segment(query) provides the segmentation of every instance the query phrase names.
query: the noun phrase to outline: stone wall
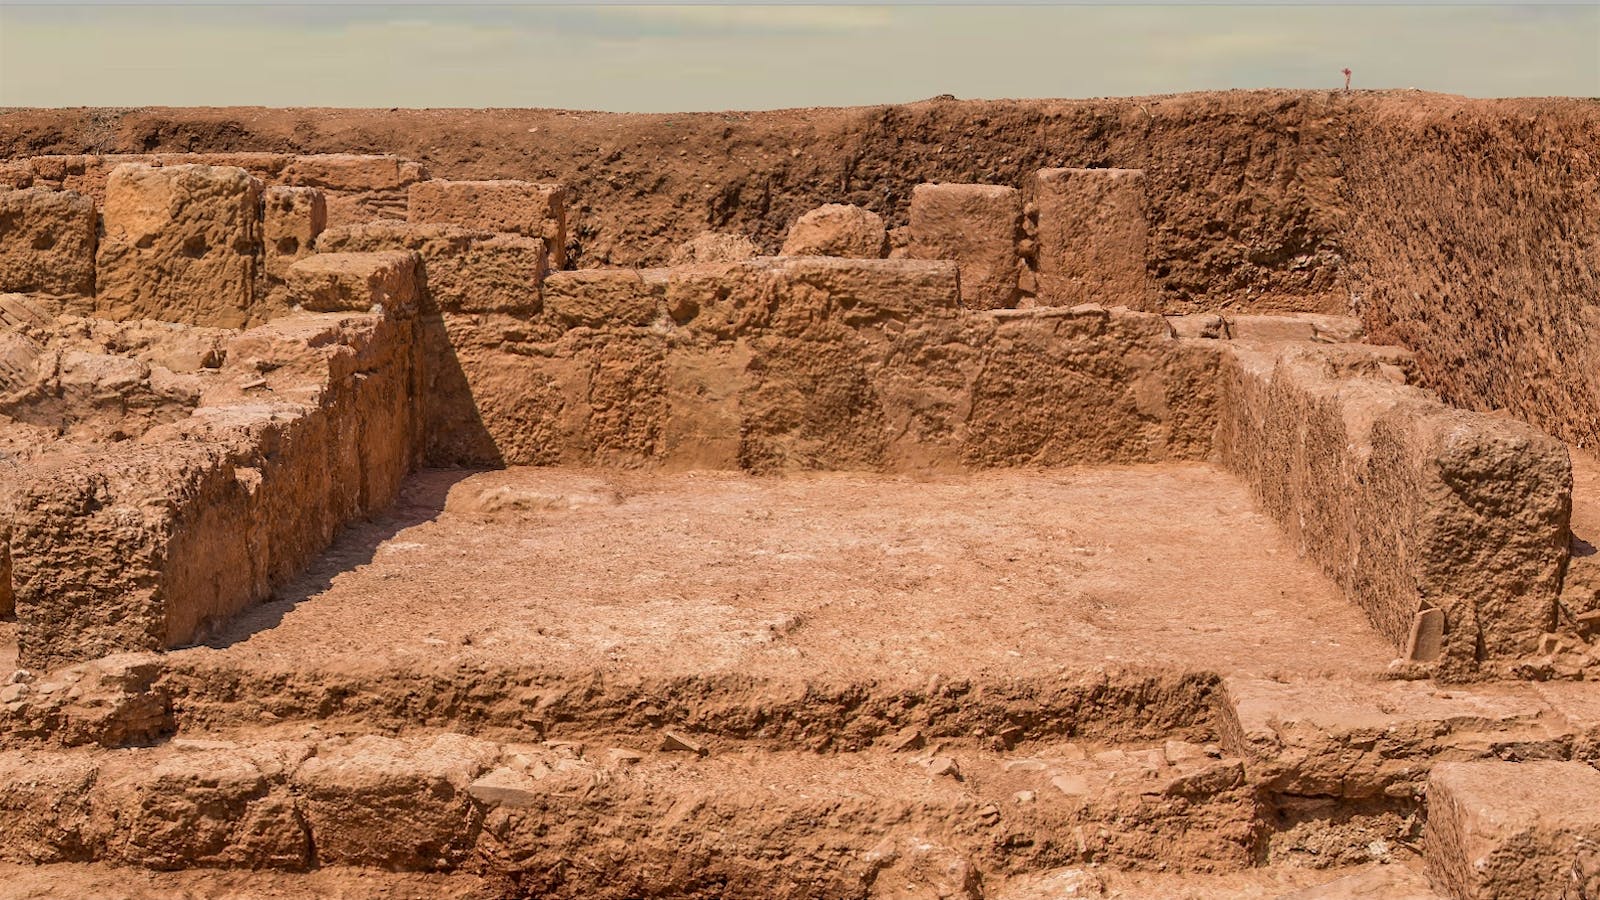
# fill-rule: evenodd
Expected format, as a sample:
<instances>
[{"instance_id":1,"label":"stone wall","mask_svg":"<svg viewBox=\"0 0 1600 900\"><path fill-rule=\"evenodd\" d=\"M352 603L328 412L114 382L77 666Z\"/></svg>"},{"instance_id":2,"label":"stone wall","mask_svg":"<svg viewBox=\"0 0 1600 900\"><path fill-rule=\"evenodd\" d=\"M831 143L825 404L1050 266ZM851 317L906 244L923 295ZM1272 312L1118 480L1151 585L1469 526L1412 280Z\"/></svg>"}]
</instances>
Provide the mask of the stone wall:
<instances>
[{"instance_id":1,"label":"stone wall","mask_svg":"<svg viewBox=\"0 0 1600 900\"><path fill-rule=\"evenodd\" d=\"M120 651L161 649L190 642L302 569L345 521L388 506L415 462L420 426L414 323L417 260L384 254L345 263L368 265L346 279L348 307L366 309L370 296L354 289L376 282L394 289L384 312L336 312L290 316L236 335L225 346L226 360L190 416L153 428L134 443L64 457L36 469L15 492L10 543L22 663L40 669ZM327 294L325 272L308 281Z\"/></svg>"},{"instance_id":2,"label":"stone wall","mask_svg":"<svg viewBox=\"0 0 1600 900\"><path fill-rule=\"evenodd\" d=\"M1408 385L1400 364L1411 365L1403 351L1350 345L1334 348L1305 343L1263 345L1231 341L1223 357L1217 451L1222 464L1240 474L1305 555L1317 561L1390 641L1420 661L1443 660L1445 672L1468 673L1485 661L1505 661L1536 652L1541 635L1556 627L1556 602L1570 543L1571 473L1567 450L1562 443L1517 420L1452 409L1431 393Z\"/></svg>"}]
</instances>

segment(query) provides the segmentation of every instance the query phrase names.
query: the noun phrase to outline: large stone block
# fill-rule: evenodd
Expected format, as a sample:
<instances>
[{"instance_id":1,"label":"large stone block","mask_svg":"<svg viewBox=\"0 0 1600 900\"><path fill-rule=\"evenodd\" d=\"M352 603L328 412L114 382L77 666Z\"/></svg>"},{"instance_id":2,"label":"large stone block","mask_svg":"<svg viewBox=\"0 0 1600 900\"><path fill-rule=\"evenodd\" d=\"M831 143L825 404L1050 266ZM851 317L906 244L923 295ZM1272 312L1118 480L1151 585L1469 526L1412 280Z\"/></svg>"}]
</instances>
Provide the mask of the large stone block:
<instances>
[{"instance_id":1,"label":"large stone block","mask_svg":"<svg viewBox=\"0 0 1600 900\"><path fill-rule=\"evenodd\" d=\"M317 849L318 863L325 865L369 866L402 871L422 871L453 868L469 854L481 815L467 788L499 758L499 746L455 735L444 735L425 745L376 736L360 737L341 745L325 745L295 771L292 780Z\"/></svg>"},{"instance_id":2,"label":"large stone block","mask_svg":"<svg viewBox=\"0 0 1600 900\"><path fill-rule=\"evenodd\" d=\"M415 225L398 222L379 222L330 229L317 242L322 252L367 252L391 250L414 250L421 256L425 288L424 309L429 312L515 313L534 314L541 310L541 286L548 268L546 243L543 239L472 229L455 225Z\"/></svg>"},{"instance_id":3,"label":"large stone block","mask_svg":"<svg viewBox=\"0 0 1600 900\"><path fill-rule=\"evenodd\" d=\"M198 325L240 327L261 316L252 308L256 267L260 251L260 184L241 168L186 165L163 167L127 164L116 167L108 179L103 213L104 235L98 251L95 307L99 314L112 319L153 319Z\"/></svg>"},{"instance_id":4,"label":"large stone block","mask_svg":"<svg viewBox=\"0 0 1600 900\"><path fill-rule=\"evenodd\" d=\"M38 292L52 294L89 295L94 292L96 221L94 206L89 199L74 193L32 188L23 190L0 190L0 292Z\"/></svg>"},{"instance_id":5,"label":"large stone block","mask_svg":"<svg viewBox=\"0 0 1600 900\"><path fill-rule=\"evenodd\" d=\"M1040 170L1031 180L1028 191L1037 213L1036 249L1037 295L1040 305L1070 306L1082 303L1127 307L1138 310L1153 308L1154 298L1147 271L1148 226L1146 218L1144 176L1143 170L1061 168Z\"/></svg>"},{"instance_id":6,"label":"large stone block","mask_svg":"<svg viewBox=\"0 0 1600 900\"><path fill-rule=\"evenodd\" d=\"M1423 841L1429 877L1448 896L1460 900L1575 900L1600 894L1600 773L1585 763L1536 761L1522 762L1441 762L1433 768L1428 784L1428 812Z\"/></svg>"},{"instance_id":7,"label":"large stone block","mask_svg":"<svg viewBox=\"0 0 1600 900\"><path fill-rule=\"evenodd\" d=\"M553 273L545 282L543 289L545 307L550 313L569 326L608 327L644 326L652 323L660 315L666 295L667 274L662 270L608 269L587 269Z\"/></svg>"},{"instance_id":8,"label":"large stone block","mask_svg":"<svg viewBox=\"0 0 1600 900\"><path fill-rule=\"evenodd\" d=\"M822 256L873 259L882 258L888 252L887 232L882 218L869 210L852 205L828 204L801 215L792 225L782 249L782 256Z\"/></svg>"},{"instance_id":9,"label":"large stone block","mask_svg":"<svg viewBox=\"0 0 1600 900\"><path fill-rule=\"evenodd\" d=\"M950 318L960 310L958 271L953 262L898 259L850 259L830 257L780 257L753 260L742 265L746 278L746 289L755 291L755 297L744 305L767 308L766 328L798 336L824 323L852 328L870 328L928 318Z\"/></svg>"},{"instance_id":10,"label":"large stone block","mask_svg":"<svg viewBox=\"0 0 1600 900\"><path fill-rule=\"evenodd\" d=\"M380 306L387 315L407 315L417 311L420 297L420 257L413 251L387 251L372 253L316 253L293 264L286 273L290 301L311 312L368 311Z\"/></svg>"},{"instance_id":11,"label":"large stone block","mask_svg":"<svg viewBox=\"0 0 1600 900\"><path fill-rule=\"evenodd\" d=\"M285 166L279 178L281 183L293 186L317 187L325 192L329 226L355 224L385 219L403 219L406 215L408 186L427 177L426 170L421 164L390 155L323 154L296 157Z\"/></svg>"},{"instance_id":12,"label":"large stone block","mask_svg":"<svg viewBox=\"0 0 1600 900\"><path fill-rule=\"evenodd\" d=\"M363 192L401 189L427 177L426 170L421 164L391 155L329 154L297 156L282 169L280 179L286 185L317 187L333 192Z\"/></svg>"},{"instance_id":13,"label":"large stone block","mask_svg":"<svg viewBox=\"0 0 1600 900\"><path fill-rule=\"evenodd\" d=\"M541 345L525 349L526 321L501 315L446 314L426 317L420 322L424 378L425 460L430 466L539 465L582 462L571 451L579 442L587 395L588 367L584 362L561 356Z\"/></svg>"},{"instance_id":14,"label":"large stone block","mask_svg":"<svg viewBox=\"0 0 1600 900\"><path fill-rule=\"evenodd\" d=\"M913 259L952 259L959 265L962 302L967 308L983 309L1015 307L1019 298L1022 261L1018 251L1023 212L1021 192L1012 187L974 184L921 184L914 188L909 209L908 242L905 255Z\"/></svg>"},{"instance_id":15,"label":"large stone block","mask_svg":"<svg viewBox=\"0 0 1600 900\"><path fill-rule=\"evenodd\" d=\"M102 857L122 864L158 869L176 869L200 866L303 869L310 863L310 843L288 790L278 783L286 769L298 764L309 749L306 745L287 745L287 758L274 759L271 745L236 748L220 746L174 751L123 751L107 758L92 793L97 830L104 829Z\"/></svg>"},{"instance_id":16,"label":"large stone block","mask_svg":"<svg viewBox=\"0 0 1600 900\"><path fill-rule=\"evenodd\" d=\"M407 217L413 223L455 224L494 232L506 232L544 239L549 248L553 267L559 269L565 265L566 224L566 191L562 185L503 180L483 181L430 180L410 186Z\"/></svg>"},{"instance_id":17,"label":"large stone block","mask_svg":"<svg viewBox=\"0 0 1600 900\"><path fill-rule=\"evenodd\" d=\"M11 540L19 629L19 658L27 667L46 668L122 651L165 649L190 638L203 623L233 613L262 587L247 541L248 485L239 479L222 448L195 443L137 447L83 459L30 482L17 497Z\"/></svg>"},{"instance_id":18,"label":"large stone block","mask_svg":"<svg viewBox=\"0 0 1600 900\"><path fill-rule=\"evenodd\" d=\"M1215 421L1215 349L1175 341L1163 317L1084 305L1079 308L1001 311L991 314L993 332L984 336L970 390L970 408L961 445L961 457L968 466L1053 465L1148 462L1166 459L1201 459L1209 452L1209 437Z\"/></svg>"},{"instance_id":19,"label":"large stone block","mask_svg":"<svg viewBox=\"0 0 1600 900\"><path fill-rule=\"evenodd\" d=\"M310 187L292 187L279 185L267 188L263 197L263 218L264 270L269 278L280 281L285 278L289 267L296 261L313 252L316 239L326 226L327 218L326 202L322 190Z\"/></svg>"}]
</instances>

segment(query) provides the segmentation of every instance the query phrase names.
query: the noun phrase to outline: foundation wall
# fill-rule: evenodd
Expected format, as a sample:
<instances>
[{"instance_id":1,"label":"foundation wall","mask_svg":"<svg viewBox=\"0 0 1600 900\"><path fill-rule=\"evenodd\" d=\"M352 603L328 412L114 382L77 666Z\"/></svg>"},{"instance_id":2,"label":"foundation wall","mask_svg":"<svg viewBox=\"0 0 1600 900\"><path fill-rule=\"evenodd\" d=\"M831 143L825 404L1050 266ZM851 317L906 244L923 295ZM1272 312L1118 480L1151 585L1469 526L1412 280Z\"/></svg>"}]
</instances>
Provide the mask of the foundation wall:
<instances>
[{"instance_id":1,"label":"foundation wall","mask_svg":"<svg viewBox=\"0 0 1600 900\"><path fill-rule=\"evenodd\" d=\"M389 505L415 461L420 427L414 324L405 316L365 313L295 315L239 334L226 346L227 361L191 416L151 429L134 445L66 457L30 473L15 495L10 542L21 660L26 666L45 668L116 652L170 648L201 638L209 626L262 599L324 548L344 522ZM377 257L374 267L392 266L392 260Z\"/></svg>"},{"instance_id":2,"label":"foundation wall","mask_svg":"<svg viewBox=\"0 0 1600 900\"><path fill-rule=\"evenodd\" d=\"M1425 662L1442 658L1446 671L1470 671L1486 660L1504 660L1534 653L1541 635L1556 627L1556 600L1570 545L1571 470L1564 444L1510 417L1481 415L1444 406L1432 393L1406 385L1394 350L1353 346L1329 349L1310 344L1266 346L1231 341L1222 358L1217 449L1221 463L1239 474L1307 557L1314 558L1391 642ZM1422 647L1432 638L1413 633L1424 610L1441 610L1445 622L1439 648Z\"/></svg>"},{"instance_id":3,"label":"foundation wall","mask_svg":"<svg viewBox=\"0 0 1600 900\"><path fill-rule=\"evenodd\" d=\"M1177 341L1161 316L1100 308L973 311L962 309L956 265L946 261L782 257L654 270L590 270L552 275L543 285L543 313L527 316L443 312L423 322L428 362L428 460L434 464L613 464L678 468L915 470L1204 458L1214 420L1216 347Z\"/></svg>"}]
</instances>

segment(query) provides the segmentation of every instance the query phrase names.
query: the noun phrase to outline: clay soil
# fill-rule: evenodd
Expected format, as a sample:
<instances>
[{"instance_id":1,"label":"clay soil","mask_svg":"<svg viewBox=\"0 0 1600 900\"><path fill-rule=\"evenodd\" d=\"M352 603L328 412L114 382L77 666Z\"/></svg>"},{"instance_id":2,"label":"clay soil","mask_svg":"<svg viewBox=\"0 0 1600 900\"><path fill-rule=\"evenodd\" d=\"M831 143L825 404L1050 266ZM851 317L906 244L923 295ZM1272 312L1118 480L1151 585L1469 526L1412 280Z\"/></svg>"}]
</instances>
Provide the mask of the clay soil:
<instances>
[{"instance_id":1,"label":"clay soil","mask_svg":"<svg viewBox=\"0 0 1600 900\"><path fill-rule=\"evenodd\" d=\"M182 662L266 670L521 664L664 677L736 672L762 678L925 682L930 676L1003 677L1098 666L1143 665L1265 675L1377 672L1393 655L1334 586L1301 559L1233 478L1203 464L980 473L923 480L843 474L766 479L717 472L666 475L526 468L477 473L430 469L413 477L391 515L352 527L281 599L255 608Z\"/></svg>"}]
</instances>

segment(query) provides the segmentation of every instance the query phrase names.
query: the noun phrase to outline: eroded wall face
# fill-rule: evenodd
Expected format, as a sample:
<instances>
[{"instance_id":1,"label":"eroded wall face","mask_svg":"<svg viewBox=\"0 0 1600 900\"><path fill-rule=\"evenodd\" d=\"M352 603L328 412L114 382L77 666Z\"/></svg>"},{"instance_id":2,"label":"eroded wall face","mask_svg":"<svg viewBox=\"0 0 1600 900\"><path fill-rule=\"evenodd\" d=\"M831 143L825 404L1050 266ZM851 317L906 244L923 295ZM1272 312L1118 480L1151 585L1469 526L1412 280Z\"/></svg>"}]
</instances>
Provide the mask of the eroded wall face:
<instances>
[{"instance_id":1,"label":"eroded wall face","mask_svg":"<svg viewBox=\"0 0 1600 900\"><path fill-rule=\"evenodd\" d=\"M1592 104L1527 100L1516 107L1432 97L1401 108L1375 109L1354 122L1343 152L1349 166L1343 190L1352 217L1349 252L1358 281L1359 311L1377 339L1401 342L1416 352L1420 378L1454 404L1481 410L1503 409L1583 447L1600 446L1600 230L1600 113Z\"/></svg>"}]
</instances>

